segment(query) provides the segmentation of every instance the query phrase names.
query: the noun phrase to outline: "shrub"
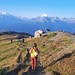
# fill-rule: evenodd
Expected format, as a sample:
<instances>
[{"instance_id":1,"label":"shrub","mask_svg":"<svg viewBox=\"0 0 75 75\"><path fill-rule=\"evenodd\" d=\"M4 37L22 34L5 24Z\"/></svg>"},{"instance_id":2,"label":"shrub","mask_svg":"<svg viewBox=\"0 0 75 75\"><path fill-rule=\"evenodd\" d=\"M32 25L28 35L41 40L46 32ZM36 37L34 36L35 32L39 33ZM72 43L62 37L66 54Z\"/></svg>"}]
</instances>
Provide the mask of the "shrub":
<instances>
[{"instance_id":1,"label":"shrub","mask_svg":"<svg viewBox=\"0 0 75 75\"><path fill-rule=\"evenodd\" d=\"M46 37L51 38L57 35L57 33L51 33Z\"/></svg>"}]
</instances>

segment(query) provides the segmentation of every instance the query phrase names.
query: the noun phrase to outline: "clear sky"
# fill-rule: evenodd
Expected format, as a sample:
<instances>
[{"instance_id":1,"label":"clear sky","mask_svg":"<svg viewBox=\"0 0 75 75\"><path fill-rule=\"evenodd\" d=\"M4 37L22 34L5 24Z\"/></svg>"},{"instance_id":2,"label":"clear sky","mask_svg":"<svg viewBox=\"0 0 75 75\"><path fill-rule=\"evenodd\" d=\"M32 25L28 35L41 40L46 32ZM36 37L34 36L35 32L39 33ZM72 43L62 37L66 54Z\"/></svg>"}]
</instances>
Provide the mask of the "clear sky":
<instances>
[{"instance_id":1,"label":"clear sky","mask_svg":"<svg viewBox=\"0 0 75 75\"><path fill-rule=\"evenodd\" d=\"M47 14L49 16L54 17L58 16L56 17L75 17L75 0L0 0L0 11L5 11L11 14L18 16L22 16L31 18L32 17L40 16L42 14Z\"/></svg>"}]
</instances>

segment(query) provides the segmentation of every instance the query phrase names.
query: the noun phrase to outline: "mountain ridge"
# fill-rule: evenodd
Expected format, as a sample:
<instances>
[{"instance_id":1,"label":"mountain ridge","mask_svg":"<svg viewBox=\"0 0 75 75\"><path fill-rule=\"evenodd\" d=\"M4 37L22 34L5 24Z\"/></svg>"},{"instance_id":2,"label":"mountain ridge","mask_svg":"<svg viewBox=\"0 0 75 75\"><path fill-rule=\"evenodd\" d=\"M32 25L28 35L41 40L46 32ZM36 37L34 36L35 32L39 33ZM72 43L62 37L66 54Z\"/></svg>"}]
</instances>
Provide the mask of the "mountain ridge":
<instances>
[{"instance_id":1,"label":"mountain ridge","mask_svg":"<svg viewBox=\"0 0 75 75\"><path fill-rule=\"evenodd\" d=\"M11 15L12 14L8 15L0 14L0 31L14 31L25 32L29 33L33 35L36 30L40 29L44 31L45 31L46 28L50 28L51 31L61 30L66 31L73 33L75 32L75 18L62 18L54 17L50 17L45 14L43 16L45 17L41 17L41 16L29 19L30 18L22 18ZM10 13L2 12L1 13L9 14Z\"/></svg>"}]
</instances>

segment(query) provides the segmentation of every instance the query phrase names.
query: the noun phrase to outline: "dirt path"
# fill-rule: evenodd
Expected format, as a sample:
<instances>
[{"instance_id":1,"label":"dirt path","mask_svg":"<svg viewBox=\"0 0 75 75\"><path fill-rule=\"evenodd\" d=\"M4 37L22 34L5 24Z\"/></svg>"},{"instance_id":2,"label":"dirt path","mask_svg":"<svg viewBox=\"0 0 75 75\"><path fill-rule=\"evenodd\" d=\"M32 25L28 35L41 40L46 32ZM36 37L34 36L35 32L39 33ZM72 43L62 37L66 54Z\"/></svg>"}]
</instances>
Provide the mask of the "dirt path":
<instances>
[{"instance_id":1,"label":"dirt path","mask_svg":"<svg viewBox=\"0 0 75 75\"><path fill-rule=\"evenodd\" d=\"M19 72L22 72L22 75L46 75L44 70L43 70L43 68L40 62L39 56L37 60L37 69L35 71L31 69L31 64L30 64L30 56L29 56L29 53L28 52L23 63L18 64L18 66L13 70L9 72L6 75L18 75L19 74ZM20 57L21 56L21 52L18 59L18 62L20 59L19 58L22 58ZM28 68L27 72L26 70ZM23 70L23 71L20 71ZM29 67L29 68L28 67Z\"/></svg>"},{"instance_id":2,"label":"dirt path","mask_svg":"<svg viewBox=\"0 0 75 75\"><path fill-rule=\"evenodd\" d=\"M37 64L37 69L35 71L31 69L31 66L30 66L28 71L22 74L25 75L45 75L45 73L41 64L39 59L38 57Z\"/></svg>"}]
</instances>

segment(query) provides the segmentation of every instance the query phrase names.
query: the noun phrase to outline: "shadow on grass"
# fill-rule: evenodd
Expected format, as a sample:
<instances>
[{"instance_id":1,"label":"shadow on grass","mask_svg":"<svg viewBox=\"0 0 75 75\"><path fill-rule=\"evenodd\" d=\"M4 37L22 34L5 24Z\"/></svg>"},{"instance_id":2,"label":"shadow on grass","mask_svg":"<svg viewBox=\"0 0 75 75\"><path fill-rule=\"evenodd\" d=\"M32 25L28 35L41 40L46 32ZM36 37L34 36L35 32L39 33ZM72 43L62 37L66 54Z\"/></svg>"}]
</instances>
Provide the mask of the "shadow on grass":
<instances>
[{"instance_id":1,"label":"shadow on grass","mask_svg":"<svg viewBox=\"0 0 75 75\"><path fill-rule=\"evenodd\" d=\"M53 71L53 75L61 75L61 74L55 71Z\"/></svg>"},{"instance_id":2,"label":"shadow on grass","mask_svg":"<svg viewBox=\"0 0 75 75\"><path fill-rule=\"evenodd\" d=\"M21 63L22 58L22 54L21 51L17 59L18 65L17 67L6 74L4 75L18 75L18 74L21 70L27 68L25 67L29 66L24 63L27 62L29 59L29 54L28 52L23 63Z\"/></svg>"},{"instance_id":3,"label":"shadow on grass","mask_svg":"<svg viewBox=\"0 0 75 75\"><path fill-rule=\"evenodd\" d=\"M25 64L28 60L30 63L30 55L28 47L27 49L27 54L25 58L24 57L24 62Z\"/></svg>"},{"instance_id":4,"label":"shadow on grass","mask_svg":"<svg viewBox=\"0 0 75 75\"><path fill-rule=\"evenodd\" d=\"M7 71L11 68L7 67L6 67L1 69L0 70L0 75L6 75Z\"/></svg>"},{"instance_id":5,"label":"shadow on grass","mask_svg":"<svg viewBox=\"0 0 75 75\"><path fill-rule=\"evenodd\" d=\"M21 63L21 59L22 55L20 52L20 56L19 54L17 61L18 59L17 63L18 61L18 66L14 69L10 71L3 75L18 75L21 70L24 70L29 66L29 70L28 71L23 73L22 71L22 75L42 75L43 74L44 75L45 73L43 70L43 68L40 62L39 58L38 57L37 64L37 69L35 71L31 69L33 68L30 67L30 65L26 65L29 64L30 60L30 55L28 50L27 49L28 52L23 63Z\"/></svg>"},{"instance_id":6,"label":"shadow on grass","mask_svg":"<svg viewBox=\"0 0 75 75\"><path fill-rule=\"evenodd\" d=\"M4 75L18 75L19 71L22 71L20 70L26 67L26 65L20 64L13 70L12 70L6 74Z\"/></svg>"},{"instance_id":7,"label":"shadow on grass","mask_svg":"<svg viewBox=\"0 0 75 75\"><path fill-rule=\"evenodd\" d=\"M19 57L18 55L17 61L19 64L22 60L22 52L20 52Z\"/></svg>"},{"instance_id":8,"label":"shadow on grass","mask_svg":"<svg viewBox=\"0 0 75 75\"><path fill-rule=\"evenodd\" d=\"M57 62L66 58L68 58L72 56L72 55L75 51L75 50L71 53L65 54L61 57L56 60L52 60L54 61L52 62L47 66L45 67L44 68L44 69L48 67L49 66L52 66Z\"/></svg>"}]
</instances>

